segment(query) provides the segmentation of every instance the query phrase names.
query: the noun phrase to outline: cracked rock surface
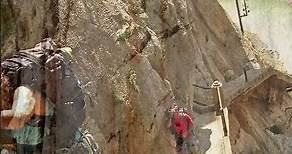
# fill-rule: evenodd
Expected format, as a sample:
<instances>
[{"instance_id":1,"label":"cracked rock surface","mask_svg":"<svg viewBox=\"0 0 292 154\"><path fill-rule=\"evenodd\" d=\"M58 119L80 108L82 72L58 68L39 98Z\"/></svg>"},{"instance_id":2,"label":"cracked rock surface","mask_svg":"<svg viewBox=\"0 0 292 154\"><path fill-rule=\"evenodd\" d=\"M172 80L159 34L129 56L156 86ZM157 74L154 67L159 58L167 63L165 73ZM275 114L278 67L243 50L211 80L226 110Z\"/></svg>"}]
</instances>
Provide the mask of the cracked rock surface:
<instances>
[{"instance_id":1,"label":"cracked rock surface","mask_svg":"<svg viewBox=\"0 0 292 154\"><path fill-rule=\"evenodd\" d=\"M96 1L88 0L1 0L1 7L1 18L5 21L1 28L1 54L1 59L18 48L30 48L42 38L52 37L58 46L69 46L74 50L72 67L82 82L85 91L90 95L93 102L87 104L87 118L84 126L92 132L105 153L132 153L138 154L147 153L151 154L176 153L174 148L175 142L173 137L167 127L167 120L165 112L173 102L172 97L175 96L175 101L180 105L186 107L189 111L193 111L194 103L198 103L204 106L215 106L212 92L193 87L193 83L204 86L210 86L216 78L224 83L233 80L241 75L244 66L248 60L238 34L222 8L216 0L100 0ZM210 113L199 112L195 111L191 113L194 119L197 144L192 149L198 153L205 153L210 146L210 137L212 130L202 128L213 121L215 116L214 112ZM241 134L256 145L252 147L256 150L261 148L257 141L251 136L246 136L243 130ZM274 144L280 145L281 137L271 133L270 138L280 141ZM237 125L238 115L231 117L239 130L244 129Z\"/></svg>"}]
</instances>

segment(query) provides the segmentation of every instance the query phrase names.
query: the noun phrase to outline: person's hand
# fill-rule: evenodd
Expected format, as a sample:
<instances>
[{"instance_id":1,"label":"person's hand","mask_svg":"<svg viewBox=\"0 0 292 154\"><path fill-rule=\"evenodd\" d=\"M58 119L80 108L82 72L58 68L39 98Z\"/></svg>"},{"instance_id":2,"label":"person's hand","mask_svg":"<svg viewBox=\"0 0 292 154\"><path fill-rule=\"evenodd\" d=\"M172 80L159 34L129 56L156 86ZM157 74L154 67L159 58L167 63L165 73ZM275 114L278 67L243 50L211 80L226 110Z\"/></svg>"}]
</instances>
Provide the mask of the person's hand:
<instances>
[{"instance_id":1,"label":"person's hand","mask_svg":"<svg viewBox=\"0 0 292 154\"><path fill-rule=\"evenodd\" d=\"M174 113L175 111L175 109L173 108L169 110L171 111L169 112Z\"/></svg>"},{"instance_id":2,"label":"person's hand","mask_svg":"<svg viewBox=\"0 0 292 154\"><path fill-rule=\"evenodd\" d=\"M15 151L16 149L16 145L14 144L1 144L0 147L0 149L1 154L2 154L2 151L1 150L5 150L9 152L10 151Z\"/></svg>"},{"instance_id":3,"label":"person's hand","mask_svg":"<svg viewBox=\"0 0 292 154\"><path fill-rule=\"evenodd\" d=\"M182 135L182 136L184 139L188 137L188 132L184 132Z\"/></svg>"}]
</instances>

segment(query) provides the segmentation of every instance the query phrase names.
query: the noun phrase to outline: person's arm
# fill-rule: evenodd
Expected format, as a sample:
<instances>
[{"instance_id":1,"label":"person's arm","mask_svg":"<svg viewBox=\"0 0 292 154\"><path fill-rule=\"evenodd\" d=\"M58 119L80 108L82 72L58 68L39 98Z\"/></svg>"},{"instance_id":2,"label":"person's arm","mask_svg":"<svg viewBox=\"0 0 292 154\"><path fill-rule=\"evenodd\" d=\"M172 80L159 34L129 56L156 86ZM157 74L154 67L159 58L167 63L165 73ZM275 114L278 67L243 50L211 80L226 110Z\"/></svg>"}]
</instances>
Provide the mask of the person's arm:
<instances>
[{"instance_id":1,"label":"person's arm","mask_svg":"<svg viewBox=\"0 0 292 154\"><path fill-rule=\"evenodd\" d=\"M34 97L33 96L33 91L30 89L24 86L20 86L15 90L14 95L12 109L10 110L5 110L1 111L0 126L0 128L5 129L14 129L23 127L24 125L30 118L33 114L34 107L36 102Z\"/></svg>"},{"instance_id":2,"label":"person's arm","mask_svg":"<svg viewBox=\"0 0 292 154\"><path fill-rule=\"evenodd\" d=\"M170 118L169 118L167 126L169 128L171 128L172 119Z\"/></svg>"},{"instance_id":3,"label":"person's arm","mask_svg":"<svg viewBox=\"0 0 292 154\"><path fill-rule=\"evenodd\" d=\"M5 129L9 124L13 116L13 114L12 110L4 110L2 111L1 112L0 125L1 123L0 127L1 129Z\"/></svg>"},{"instance_id":4,"label":"person's arm","mask_svg":"<svg viewBox=\"0 0 292 154\"><path fill-rule=\"evenodd\" d=\"M169 128L171 128L172 122L174 116L174 112L170 111L169 114L170 114L168 119L167 126Z\"/></svg>"},{"instance_id":5,"label":"person's arm","mask_svg":"<svg viewBox=\"0 0 292 154\"><path fill-rule=\"evenodd\" d=\"M190 115L186 114L186 118L188 123L189 129L188 127L189 130L195 127L192 119Z\"/></svg>"}]
</instances>

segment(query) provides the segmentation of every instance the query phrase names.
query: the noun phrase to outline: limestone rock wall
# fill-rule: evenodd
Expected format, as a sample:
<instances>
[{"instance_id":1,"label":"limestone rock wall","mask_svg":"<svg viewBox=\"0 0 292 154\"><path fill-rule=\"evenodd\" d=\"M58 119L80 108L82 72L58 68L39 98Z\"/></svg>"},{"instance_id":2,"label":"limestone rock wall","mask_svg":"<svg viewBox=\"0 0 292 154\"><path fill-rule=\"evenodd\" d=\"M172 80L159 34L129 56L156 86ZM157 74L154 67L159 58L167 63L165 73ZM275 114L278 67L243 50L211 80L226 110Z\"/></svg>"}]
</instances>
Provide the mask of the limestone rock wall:
<instances>
[{"instance_id":1,"label":"limestone rock wall","mask_svg":"<svg viewBox=\"0 0 292 154\"><path fill-rule=\"evenodd\" d=\"M167 119L164 111L174 102L171 98L175 95L175 102L191 110L193 102L197 101L202 104L211 105L217 103L208 98L213 93L192 87L192 82L204 86L209 86L215 78L226 83L242 74L242 68L247 61L245 54L241 45L240 38L217 1L213 0L103 0L96 1L85 0L1 0L1 54L2 58L19 48L30 48L42 38L52 37L58 46L68 46L74 49L73 68L81 80L85 90L91 97L93 102L87 104L87 119L84 125L93 133L105 153L175 153L175 141L166 127ZM211 131L202 128L216 119L214 114L202 114L193 112L199 142L195 150L204 153L210 146L210 137Z\"/></svg>"},{"instance_id":2,"label":"limestone rock wall","mask_svg":"<svg viewBox=\"0 0 292 154\"><path fill-rule=\"evenodd\" d=\"M291 111L292 101L291 97L286 93L280 93L276 87L271 89L271 85L276 82L272 80L269 80L251 92L251 95L243 96L244 97L230 106L229 118L230 122L230 138L232 150L235 153L279 153L288 154L292 152L291 137Z\"/></svg>"}]
</instances>

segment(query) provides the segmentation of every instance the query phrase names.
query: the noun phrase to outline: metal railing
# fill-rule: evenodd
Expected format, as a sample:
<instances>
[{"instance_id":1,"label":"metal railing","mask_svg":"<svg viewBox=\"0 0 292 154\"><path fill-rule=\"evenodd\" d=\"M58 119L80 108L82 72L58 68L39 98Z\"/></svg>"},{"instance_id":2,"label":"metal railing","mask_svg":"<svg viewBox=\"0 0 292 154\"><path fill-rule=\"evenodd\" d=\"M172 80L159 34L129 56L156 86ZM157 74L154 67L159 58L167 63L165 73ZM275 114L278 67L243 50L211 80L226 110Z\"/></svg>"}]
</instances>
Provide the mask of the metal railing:
<instances>
[{"instance_id":1,"label":"metal railing","mask_svg":"<svg viewBox=\"0 0 292 154\"><path fill-rule=\"evenodd\" d=\"M243 0L242 12L239 5L239 0L235 0L236 4L237 10L239 21L240 29L242 33L243 34L244 34L244 30L242 20L242 18L248 16L248 15L250 11L248 7L247 0Z\"/></svg>"}]
</instances>

